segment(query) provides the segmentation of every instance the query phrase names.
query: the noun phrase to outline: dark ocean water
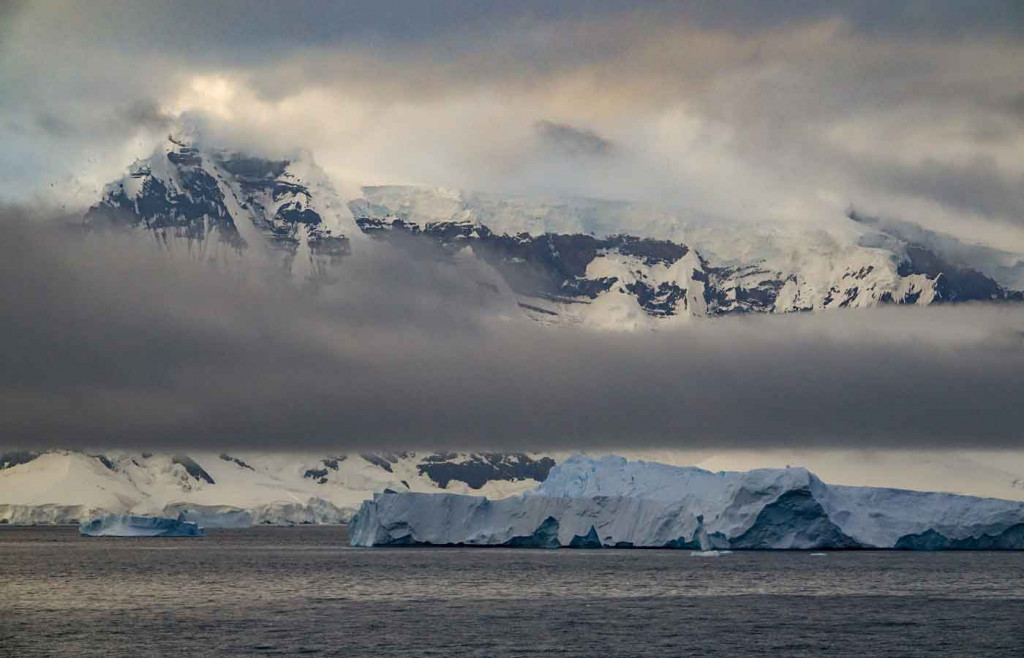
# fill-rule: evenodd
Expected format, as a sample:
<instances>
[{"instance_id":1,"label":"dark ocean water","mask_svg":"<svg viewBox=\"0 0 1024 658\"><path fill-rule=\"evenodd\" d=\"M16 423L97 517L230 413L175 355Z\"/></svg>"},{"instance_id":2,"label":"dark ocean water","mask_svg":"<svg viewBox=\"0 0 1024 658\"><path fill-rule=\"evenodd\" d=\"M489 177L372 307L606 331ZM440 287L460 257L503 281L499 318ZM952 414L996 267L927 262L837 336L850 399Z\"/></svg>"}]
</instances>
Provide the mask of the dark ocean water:
<instances>
[{"instance_id":1,"label":"dark ocean water","mask_svg":"<svg viewBox=\"0 0 1024 658\"><path fill-rule=\"evenodd\" d=\"M741 553L713 558L694 557L687 551L456 549L350 549L342 527L312 527L211 531L205 539L82 539L73 528L0 528L0 654L7 656L329 655L348 656L524 656L546 654L565 656L821 656L1024 656L1024 553L932 553L844 552L821 557L803 553Z\"/></svg>"}]
</instances>

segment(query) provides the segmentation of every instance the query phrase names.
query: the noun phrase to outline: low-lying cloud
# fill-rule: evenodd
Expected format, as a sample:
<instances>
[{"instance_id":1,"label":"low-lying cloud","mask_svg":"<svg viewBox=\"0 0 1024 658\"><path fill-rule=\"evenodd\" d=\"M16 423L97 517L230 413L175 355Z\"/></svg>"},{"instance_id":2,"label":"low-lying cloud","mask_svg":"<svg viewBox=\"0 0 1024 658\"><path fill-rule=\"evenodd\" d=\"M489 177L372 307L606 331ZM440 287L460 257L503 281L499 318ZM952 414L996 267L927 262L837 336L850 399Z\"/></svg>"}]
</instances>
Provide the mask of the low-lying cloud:
<instances>
[{"instance_id":1,"label":"low-lying cloud","mask_svg":"<svg viewBox=\"0 0 1024 658\"><path fill-rule=\"evenodd\" d=\"M599 157L611 155L614 149L614 145L591 129L576 127L571 125L545 120L535 123L535 128L543 146L548 149L558 154L575 157Z\"/></svg>"},{"instance_id":2,"label":"low-lying cloud","mask_svg":"<svg viewBox=\"0 0 1024 658\"><path fill-rule=\"evenodd\" d=\"M488 274L471 260L446 262L381 245L358 250L339 267L339 283L312 291L278 279L229 255L215 261L161 251L145 236L83 234L4 209L0 262L0 440L7 447L303 448L368 449L439 447L519 449L676 447L1020 447L1024 407L1024 309L1011 305L835 312L787 317L716 319L669 331L617 333L536 326L481 285Z\"/></svg>"}]
</instances>

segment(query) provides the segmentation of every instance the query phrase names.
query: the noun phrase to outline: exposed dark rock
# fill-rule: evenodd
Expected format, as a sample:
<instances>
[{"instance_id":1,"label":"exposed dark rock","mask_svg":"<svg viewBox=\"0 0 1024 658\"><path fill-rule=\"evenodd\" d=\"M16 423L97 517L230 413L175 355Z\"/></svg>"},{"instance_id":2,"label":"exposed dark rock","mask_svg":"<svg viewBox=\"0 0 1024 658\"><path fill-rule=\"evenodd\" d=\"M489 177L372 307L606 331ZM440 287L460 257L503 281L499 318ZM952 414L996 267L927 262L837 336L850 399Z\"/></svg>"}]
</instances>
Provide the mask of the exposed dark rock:
<instances>
[{"instance_id":1,"label":"exposed dark rock","mask_svg":"<svg viewBox=\"0 0 1024 658\"><path fill-rule=\"evenodd\" d=\"M226 207L223 195L215 179L201 167L202 159L191 149L184 148L176 153L169 153L168 157L177 170L178 177L185 191L181 193L171 190L158 178L153 177L150 168L137 168L131 175L143 180L138 198L128 198L123 186L110 192L104 199L89 209L85 216L86 223L91 226L140 226L190 240L204 240L208 228L217 230L228 243L240 248L245 246Z\"/></svg>"},{"instance_id":2,"label":"exposed dark rock","mask_svg":"<svg viewBox=\"0 0 1024 658\"><path fill-rule=\"evenodd\" d=\"M768 311L774 306L780 290L785 285L785 281L774 279L763 280L753 287L737 286L736 295L737 304L741 306L747 311L763 312Z\"/></svg>"},{"instance_id":3,"label":"exposed dark rock","mask_svg":"<svg viewBox=\"0 0 1024 658\"><path fill-rule=\"evenodd\" d=\"M326 467L336 471L339 469L339 463L345 461L348 457L343 455L337 457L324 459L322 462Z\"/></svg>"},{"instance_id":4,"label":"exposed dark rock","mask_svg":"<svg viewBox=\"0 0 1024 658\"><path fill-rule=\"evenodd\" d=\"M274 218L287 223L296 224L317 225L322 223L322 219L319 214L312 210L307 208L303 208L294 203L281 205Z\"/></svg>"},{"instance_id":5,"label":"exposed dark rock","mask_svg":"<svg viewBox=\"0 0 1024 658\"><path fill-rule=\"evenodd\" d=\"M275 179L282 175L290 163L285 160L277 161L245 156L237 154L220 160L221 166L229 172L241 178L252 179Z\"/></svg>"},{"instance_id":6,"label":"exposed dark rock","mask_svg":"<svg viewBox=\"0 0 1024 658\"><path fill-rule=\"evenodd\" d=\"M900 263L897 270L900 275L922 274L930 279L937 280L937 301L968 301L974 300L983 301L1007 298L1006 291L991 278L974 269L958 267L946 261L932 251L916 245L906 245L906 259Z\"/></svg>"},{"instance_id":7,"label":"exposed dark rock","mask_svg":"<svg viewBox=\"0 0 1024 658\"><path fill-rule=\"evenodd\" d=\"M232 462L243 468L253 471L255 470L249 465L242 460L223 453L218 456L222 460Z\"/></svg>"},{"instance_id":8,"label":"exposed dark rock","mask_svg":"<svg viewBox=\"0 0 1024 658\"><path fill-rule=\"evenodd\" d=\"M517 302L518 306L521 308L535 312L550 316L557 316L560 315L556 312L545 309L532 305L521 302Z\"/></svg>"},{"instance_id":9,"label":"exposed dark rock","mask_svg":"<svg viewBox=\"0 0 1024 658\"><path fill-rule=\"evenodd\" d=\"M422 461L427 462L444 462L453 460L457 458L458 454L454 452L440 452L424 457Z\"/></svg>"},{"instance_id":10,"label":"exposed dark rock","mask_svg":"<svg viewBox=\"0 0 1024 658\"><path fill-rule=\"evenodd\" d=\"M602 293L607 291L616 283L618 279L614 277L600 277L595 279L580 278L576 279L567 279L560 288L559 293L575 296L587 297L591 299L595 299Z\"/></svg>"},{"instance_id":11,"label":"exposed dark rock","mask_svg":"<svg viewBox=\"0 0 1024 658\"><path fill-rule=\"evenodd\" d=\"M90 455L102 463L107 469L112 470L117 470L115 465L107 456L100 454L95 455Z\"/></svg>"},{"instance_id":12,"label":"exposed dark rock","mask_svg":"<svg viewBox=\"0 0 1024 658\"><path fill-rule=\"evenodd\" d=\"M183 149L178 152L171 152L167 154L168 160L177 165L192 166L200 166L202 163L202 157L193 149Z\"/></svg>"},{"instance_id":13,"label":"exposed dark rock","mask_svg":"<svg viewBox=\"0 0 1024 658\"><path fill-rule=\"evenodd\" d=\"M497 453L472 454L464 462L434 461L428 459L416 466L421 475L426 475L441 488L446 488L451 480L458 480L466 483L470 488L479 489L492 480L520 481L524 479L545 480L555 463L551 458L545 457L535 460L522 453L505 454Z\"/></svg>"},{"instance_id":14,"label":"exposed dark rock","mask_svg":"<svg viewBox=\"0 0 1024 658\"><path fill-rule=\"evenodd\" d=\"M9 451L0 454L0 470L31 462L38 457L41 453L37 453L28 451Z\"/></svg>"},{"instance_id":15,"label":"exposed dark rock","mask_svg":"<svg viewBox=\"0 0 1024 658\"><path fill-rule=\"evenodd\" d=\"M311 251L314 255L319 255L337 258L349 255L351 252L350 240L344 236L330 236L314 235L309 237L308 243Z\"/></svg>"},{"instance_id":16,"label":"exposed dark rock","mask_svg":"<svg viewBox=\"0 0 1024 658\"><path fill-rule=\"evenodd\" d=\"M172 463L182 465L189 475L197 480L201 480L211 484L215 484L213 478L195 461L186 455L177 455L172 458Z\"/></svg>"},{"instance_id":17,"label":"exposed dark rock","mask_svg":"<svg viewBox=\"0 0 1024 658\"><path fill-rule=\"evenodd\" d=\"M625 286L628 291L634 295L642 308L649 314L656 317L661 317L675 315L680 301L684 299L686 290L671 282L661 282L657 287L653 287L641 281L637 281Z\"/></svg>"},{"instance_id":18,"label":"exposed dark rock","mask_svg":"<svg viewBox=\"0 0 1024 658\"><path fill-rule=\"evenodd\" d=\"M575 298L593 299L613 286L618 280L614 277L586 278L587 267L601 252L614 251L638 258L647 265L674 263L688 253L687 246L665 241L618 235L603 239L581 234L503 235L494 234L487 227L469 222L429 222L423 229L401 218L390 217L359 217L355 222L365 234L382 239L399 240L418 235L432 239L450 253L464 244L471 243L477 256L499 271L514 291L524 295L569 301ZM653 314L668 315L677 312L674 305L682 296L682 290L667 284L664 290L650 292L647 306ZM543 313L550 313L542 309L534 309Z\"/></svg>"},{"instance_id":19,"label":"exposed dark rock","mask_svg":"<svg viewBox=\"0 0 1024 658\"><path fill-rule=\"evenodd\" d=\"M381 468L390 473L393 472L392 464L396 462L396 459L387 459L386 457L374 454L362 454L361 457L368 462Z\"/></svg>"},{"instance_id":20,"label":"exposed dark rock","mask_svg":"<svg viewBox=\"0 0 1024 658\"><path fill-rule=\"evenodd\" d=\"M646 265L661 264L671 264L681 259L689 250L687 246L669 241L643 238L627 235L616 235L608 238L607 242L610 248L615 248L621 253L641 258Z\"/></svg>"}]
</instances>

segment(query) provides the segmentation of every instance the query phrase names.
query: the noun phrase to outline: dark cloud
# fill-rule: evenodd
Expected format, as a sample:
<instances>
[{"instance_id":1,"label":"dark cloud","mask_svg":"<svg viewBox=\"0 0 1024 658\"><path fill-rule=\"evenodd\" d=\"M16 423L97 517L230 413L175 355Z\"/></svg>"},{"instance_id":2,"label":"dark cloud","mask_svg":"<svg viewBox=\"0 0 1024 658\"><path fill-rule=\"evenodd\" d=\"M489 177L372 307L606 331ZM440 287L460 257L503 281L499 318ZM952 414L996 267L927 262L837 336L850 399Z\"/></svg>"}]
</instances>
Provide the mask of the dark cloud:
<instances>
[{"instance_id":1,"label":"dark cloud","mask_svg":"<svg viewBox=\"0 0 1024 658\"><path fill-rule=\"evenodd\" d=\"M104 114L99 117L84 117L71 113L66 117L45 110L37 112L34 117L34 125L49 138L56 140L80 140L91 134L121 135L134 133L139 130L162 131L171 127L175 121L174 117L162 111L157 103L152 99L141 99L126 105L108 114Z\"/></svg>"},{"instance_id":2,"label":"dark cloud","mask_svg":"<svg viewBox=\"0 0 1024 658\"><path fill-rule=\"evenodd\" d=\"M1024 93L1017 95L1006 103L1005 107L1010 113L1024 120Z\"/></svg>"},{"instance_id":3,"label":"dark cloud","mask_svg":"<svg viewBox=\"0 0 1024 658\"><path fill-rule=\"evenodd\" d=\"M997 165L991 157L978 156L964 163L945 162L930 158L918 164L911 165L880 161L863 161L850 169L859 172L863 181L872 186L900 194L924 198L955 209L1002 219L1018 225L1024 224L1024 176L1013 176Z\"/></svg>"},{"instance_id":4,"label":"dark cloud","mask_svg":"<svg viewBox=\"0 0 1024 658\"><path fill-rule=\"evenodd\" d=\"M122 128L126 126L130 128L143 128L153 130L161 130L166 129L172 125L175 118L161 110L154 99L141 99L134 102L125 108L119 113L118 118Z\"/></svg>"},{"instance_id":5,"label":"dark cloud","mask_svg":"<svg viewBox=\"0 0 1024 658\"><path fill-rule=\"evenodd\" d=\"M623 3L610 1L490 3L466 2L194 2L150 3L100 0L93 2L14 3L0 43L0 135L0 197L21 201L59 193L62 203L91 203L91 195L135 157L144 157L168 129L168 113L207 116L220 141L276 154L308 149L349 191L365 184L412 183L458 189L624 199L709 217L814 223L840 219L847 200L916 221L993 243L1020 226L1020 169L1012 150L1023 134L1014 103L1024 92L1021 3L1015 2L817 2L806 0Z\"/></svg>"},{"instance_id":6,"label":"dark cloud","mask_svg":"<svg viewBox=\"0 0 1024 658\"><path fill-rule=\"evenodd\" d=\"M683 3L683 11L694 20L705 26L745 31L755 31L776 28L795 22L826 20L831 18L844 19L858 32L877 36L938 35L953 37L982 33L1024 34L1024 6L1014 0L980 0L976 2L960 2L956 0L940 0L929 2L891 2L885 0L768 0L752 3L741 0L720 0L716 2L699 2Z\"/></svg>"},{"instance_id":7,"label":"dark cloud","mask_svg":"<svg viewBox=\"0 0 1024 658\"><path fill-rule=\"evenodd\" d=\"M952 447L1021 446L1024 412L1024 314L1017 306L839 312L800 317L718 320L675 331L618 334L547 328L514 317L477 282L485 273L468 264L445 265L401 251L368 250L344 264L340 283L314 293L241 269L166 254L150 244L113 234L71 237L5 211L0 249L0 302L6 310L0 330L0 435L9 446L245 447L275 449L332 446L339 449L460 446L510 449L575 447L826 446Z\"/></svg>"},{"instance_id":8,"label":"dark cloud","mask_svg":"<svg viewBox=\"0 0 1024 658\"><path fill-rule=\"evenodd\" d=\"M575 157L598 157L611 155L614 151L614 144L590 129L576 127L568 124L542 120L535 123L535 129L544 147L557 154Z\"/></svg>"},{"instance_id":9,"label":"dark cloud","mask_svg":"<svg viewBox=\"0 0 1024 658\"><path fill-rule=\"evenodd\" d=\"M352 41L385 43L389 49L411 43L428 43L442 36L499 33L510 27L527 28L539 25L583 20L608 21L632 14L651 22L689 22L703 27L749 33L800 23L842 18L856 31L876 35L937 35L952 37L983 33L1024 34L1024 8L1013 0L979 0L969 3L953 0L893 3L886 0L765 0L754 3L737 0L702 1L639 0L626 6L614 0L581 0L553 3L542 0L526 0L514 3L482 3L471 0L441 0L429 3L401 0L379 3L302 0L284 3L267 0L226 0L215 3L193 0L164 3L142 3L123 0L97 0L88 3L66 2L43 3L55 20L65 25L69 33L75 26L98 39L117 39L129 49L185 52L194 57L227 62L280 55L282 50L332 45ZM11 14L16 17L26 3L13 2Z\"/></svg>"},{"instance_id":10,"label":"dark cloud","mask_svg":"<svg viewBox=\"0 0 1024 658\"><path fill-rule=\"evenodd\" d=\"M75 134L76 132L73 126L61 118L48 112L43 111L37 113L35 117L35 125L45 133L52 137L59 138L67 137Z\"/></svg>"}]
</instances>

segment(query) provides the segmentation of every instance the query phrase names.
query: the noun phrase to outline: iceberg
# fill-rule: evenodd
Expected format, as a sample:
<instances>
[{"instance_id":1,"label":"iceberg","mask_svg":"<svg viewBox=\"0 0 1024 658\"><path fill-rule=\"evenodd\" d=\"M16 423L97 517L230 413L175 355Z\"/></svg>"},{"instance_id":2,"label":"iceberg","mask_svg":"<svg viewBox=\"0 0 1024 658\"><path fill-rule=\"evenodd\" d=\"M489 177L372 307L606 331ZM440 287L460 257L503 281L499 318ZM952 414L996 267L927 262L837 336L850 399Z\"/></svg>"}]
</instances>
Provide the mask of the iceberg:
<instances>
[{"instance_id":1,"label":"iceberg","mask_svg":"<svg viewBox=\"0 0 1024 658\"><path fill-rule=\"evenodd\" d=\"M551 470L548 478L533 490L518 496L495 500L475 496L402 492L377 494L362 505L349 527L352 546L458 545L551 548L677 548L708 554L735 549L834 549L879 548L914 550L959 549L1024 550L1024 502L897 489L828 485L804 468L758 469L746 472L720 472L612 457L573 456Z\"/></svg>"},{"instance_id":2,"label":"iceberg","mask_svg":"<svg viewBox=\"0 0 1024 658\"><path fill-rule=\"evenodd\" d=\"M204 536L203 530L197 523L184 520L182 516L178 518L154 517L124 514L109 514L97 517L80 525L80 535L88 537L185 537Z\"/></svg>"},{"instance_id":3,"label":"iceberg","mask_svg":"<svg viewBox=\"0 0 1024 658\"><path fill-rule=\"evenodd\" d=\"M254 525L254 515L250 510L226 505L205 505L178 503L171 503L164 506L162 513L164 517L174 518L195 523L203 528L245 528Z\"/></svg>"}]
</instances>

